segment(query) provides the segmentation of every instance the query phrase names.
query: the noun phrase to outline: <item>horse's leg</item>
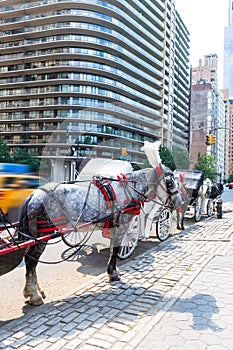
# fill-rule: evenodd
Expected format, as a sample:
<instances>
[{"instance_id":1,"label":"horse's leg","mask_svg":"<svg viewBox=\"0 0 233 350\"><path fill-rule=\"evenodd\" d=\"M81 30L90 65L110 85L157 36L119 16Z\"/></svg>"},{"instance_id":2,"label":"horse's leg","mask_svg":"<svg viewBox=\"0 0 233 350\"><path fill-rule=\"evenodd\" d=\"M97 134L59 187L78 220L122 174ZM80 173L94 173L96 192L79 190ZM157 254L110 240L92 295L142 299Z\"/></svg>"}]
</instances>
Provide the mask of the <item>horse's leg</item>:
<instances>
[{"instance_id":1,"label":"horse's leg","mask_svg":"<svg viewBox=\"0 0 233 350\"><path fill-rule=\"evenodd\" d=\"M38 244L38 245L31 247L29 251L26 255L25 257L26 271L26 282L23 294L25 298L29 298L29 304L34 305L38 305L36 306L43 304L43 299L41 299L46 297L44 292L41 289L39 285L37 280L36 267L38 263L39 258L45 248L45 244L41 245L42 244Z\"/></svg>"},{"instance_id":2,"label":"horse's leg","mask_svg":"<svg viewBox=\"0 0 233 350\"><path fill-rule=\"evenodd\" d=\"M176 209L177 224L177 229L180 230L181 229L180 224L180 208Z\"/></svg>"},{"instance_id":3,"label":"horse's leg","mask_svg":"<svg viewBox=\"0 0 233 350\"><path fill-rule=\"evenodd\" d=\"M120 276L117 270L116 263L117 259L117 255L119 251L119 247L114 247L114 246L110 248L110 255L109 260L107 266L107 272L109 276L109 280L112 281L118 281L120 280Z\"/></svg>"},{"instance_id":4,"label":"horse's leg","mask_svg":"<svg viewBox=\"0 0 233 350\"><path fill-rule=\"evenodd\" d=\"M185 213L187 209L187 205L188 207L187 203L182 206L181 223L181 230L184 230L185 229L184 224L184 219Z\"/></svg>"},{"instance_id":5,"label":"horse's leg","mask_svg":"<svg viewBox=\"0 0 233 350\"><path fill-rule=\"evenodd\" d=\"M182 230L186 229L184 227L184 220L185 210L186 212L185 206L182 207L181 220L181 230Z\"/></svg>"},{"instance_id":6,"label":"horse's leg","mask_svg":"<svg viewBox=\"0 0 233 350\"><path fill-rule=\"evenodd\" d=\"M117 270L116 261L117 263L117 257L122 241L125 232L128 232L129 226L132 220L132 215L128 214L121 214L118 221L118 225L115 227L111 229L110 250L110 255L109 260L107 266L107 272L109 276L110 281L119 281L120 279L120 275L118 271Z\"/></svg>"}]
</instances>

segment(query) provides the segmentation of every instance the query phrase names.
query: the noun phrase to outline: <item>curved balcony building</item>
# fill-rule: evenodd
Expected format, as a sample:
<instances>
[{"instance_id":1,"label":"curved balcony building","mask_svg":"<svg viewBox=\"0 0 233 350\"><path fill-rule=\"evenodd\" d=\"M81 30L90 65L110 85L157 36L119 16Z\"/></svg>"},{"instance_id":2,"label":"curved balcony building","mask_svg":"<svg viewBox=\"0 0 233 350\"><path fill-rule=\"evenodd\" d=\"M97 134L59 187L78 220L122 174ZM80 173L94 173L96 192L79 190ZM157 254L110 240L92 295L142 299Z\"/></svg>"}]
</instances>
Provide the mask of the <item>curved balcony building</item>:
<instances>
[{"instance_id":1,"label":"curved balcony building","mask_svg":"<svg viewBox=\"0 0 233 350\"><path fill-rule=\"evenodd\" d=\"M189 54L189 33L180 16L176 10L175 13L175 43L174 66L174 93L173 116L173 146L184 151L189 148L189 137L190 121L189 116L190 102L189 89L190 83L189 79L190 75L188 62Z\"/></svg>"},{"instance_id":2,"label":"curved balcony building","mask_svg":"<svg viewBox=\"0 0 233 350\"><path fill-rule=\"evenodd\" d=\"M121 157L121 148L126 148L128 160L140 163L144 157L140 149L144 141L160 140L165 146L171 146L172 142L171 126L172 122L171 95L173 93L170 55L172 39L172 0L119 1L83 0L43 0L39 1L5 0L0 9L0 31L1 35L0 54L0 106L1 110L0 127L2 137L11 149L15 147L26 147L41 158L58 159L68 155L79 156Z\"/></svg>"}]
</instances>

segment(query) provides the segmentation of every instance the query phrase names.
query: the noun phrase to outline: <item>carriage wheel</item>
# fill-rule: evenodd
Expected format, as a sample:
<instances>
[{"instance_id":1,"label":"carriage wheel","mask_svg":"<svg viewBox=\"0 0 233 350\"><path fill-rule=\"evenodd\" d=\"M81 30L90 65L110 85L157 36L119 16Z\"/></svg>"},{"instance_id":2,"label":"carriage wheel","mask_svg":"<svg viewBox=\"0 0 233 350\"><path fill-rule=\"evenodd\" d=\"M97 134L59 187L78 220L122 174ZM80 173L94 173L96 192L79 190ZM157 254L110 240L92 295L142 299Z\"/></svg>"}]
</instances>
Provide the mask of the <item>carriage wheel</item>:
<instances>
[{"instance_id":1,"label":"carriage wheel","mask_svg":"<svg viewBox=\"0 0 233 350\"><path fill-rule=\"evenodd\" d=\"M199 196L198 195L196 202L194 215L194 219L196 222L200 221L202 214L202 198Z\"/></svg>"},{"instance_id":2,"label":"carriage wheel","mask_svg":"<svg viewBox=\"0 0 233 350\"><path fill-rule=\"evenodd\" d=\"M160 212L159 216L156 221L156 233L157 237L160 241L164 241L170 236L172 225L172 211L166 208ZM154 221L152 224L153 227L154 223Z\"/></svg>"},{"instance_id":3,"label":"carriage wheel","mask_svg":"<svg viewBox=\"0 0 233 350\"><path fill-rule=\"evenodd\" d=\"M123 237L120 248L118 253L118 257L119 259L123 260L127 258L132 254L136 247L138 242L139 236L139 216L137 215L138 216L134 216L129 226L128 230Z\"/></svg>"},{"instance_id":4,"label":"carriage wheel","mask_svg":"<svg viewBox=\"0 0 233 350\"><path fill-rule=\"evenodd\" d=\"M63 235L62 234L62 239L65 244L70 247L78 247L84 245L88 240L92 232L92 231L87 232L77 231L72 231Z\"/></svg>"},{"instance_id":5,"label":"carriage wheel","mask_svg":"<svg viewBox=\"0 0 233 350\"><path fill-rule=\"evenodd\" d=\"M207 214L209 217L213 215L214 211L214 203L212 199L209 199L207 206Z\"/></svg>"}]
</instances>

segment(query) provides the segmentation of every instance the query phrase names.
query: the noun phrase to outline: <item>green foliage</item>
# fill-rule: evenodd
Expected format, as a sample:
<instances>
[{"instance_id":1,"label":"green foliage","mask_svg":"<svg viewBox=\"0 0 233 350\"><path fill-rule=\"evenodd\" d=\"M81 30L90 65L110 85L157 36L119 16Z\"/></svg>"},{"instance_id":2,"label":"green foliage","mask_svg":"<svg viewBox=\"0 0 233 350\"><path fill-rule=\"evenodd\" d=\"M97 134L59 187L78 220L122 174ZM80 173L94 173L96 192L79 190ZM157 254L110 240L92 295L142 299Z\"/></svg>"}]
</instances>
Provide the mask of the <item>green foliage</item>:
<instances>
[{"instance_id":1,"label":"green foliage","mask_svg":"<svg viewBox=\"0 0 233 350\"><path fill-rule=\"evenodd\" d=\"M217 168L215 165L215 157L210 155L201 155L199 151L198 156L198 160L194 167L195 170L201 170L204 172L205 176L205 178L209 178L212 180L214 180L216 178Z\"/></svg>"},{"instance_id":2,"label":"green foliage","mask_svg":"<svg viewBox=\"0 0 233 350\"><path fill-rule=\"evenodd\" d=\"M4 139L0 137L0 163L15 163L20 164L29 165L34 172L38 172L40 165L40 161L34 154L30 153L25 149L19 148L15 149L14 153L11 157L7 144L4 141Z\"/></svg>"},{"instance_id":3,"label":"green foliage","mask_svg":"<svg viewBox=\"0 0 233 350\"><path fill-rule=\"evenodd\" d=\"M160 145L159 152L161 158L162 164L163 164L168 167L172 170L174 171L176 169L176 165L173 158L171 151L165 146Z\"/></svg>"},{"instance_id":4,"label":"green foliage","mask_svg":"<svg viewBox=\"0 0 233 350\"><path fill-rule=\"evenodd\" d=\"M7 144L4 142L3 138L0 138L0 163L8 163L12 162L12 161L9 151Z\"/></svg>"},{"instance_id":5,"label":"green foliage","mask_svg":"<svg viewBox=\"0 0 233 350\"><path fill-rule=\"evenodd\" d=\"M22 148L17 148L14 153L12 157L12 162L15 163L28 165L31 167L32 171L37 172L39 169L40 164L40 160L33 154L28 152L26 149Z\"/></svg>"},{"instance_id":6,"label":"green foliage","mask_svg":"<svg viewBox=\"0 0 233 350\"><path fill-rule=\"evenodd\" d=\"M174 147L172 151L172 155L176 166L176 169L189 169L190 163L189 155L188 151L183 151L176 147Z\"/></svg>"},{"instance_id":7,"label":"green foliage","mask_svg":"<svg viewBox=\"0 0 233 350\"><path fill-rule=\"evenodd\" d=\"M226 182L231 183L229 182L233 182L233 174L231 174Z\"/></svg>"}]
</instances>

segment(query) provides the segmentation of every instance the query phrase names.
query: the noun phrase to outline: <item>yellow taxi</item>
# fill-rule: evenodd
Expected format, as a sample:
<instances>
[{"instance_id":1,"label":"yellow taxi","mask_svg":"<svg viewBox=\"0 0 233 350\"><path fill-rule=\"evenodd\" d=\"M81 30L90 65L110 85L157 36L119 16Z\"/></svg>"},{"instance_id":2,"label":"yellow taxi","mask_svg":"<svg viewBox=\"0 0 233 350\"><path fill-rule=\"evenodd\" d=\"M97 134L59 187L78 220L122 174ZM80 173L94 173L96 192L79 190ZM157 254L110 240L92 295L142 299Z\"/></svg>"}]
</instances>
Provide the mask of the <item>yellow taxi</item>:
<instances>
[{"instance_id":1,"label":"yellow taxi","mask_svg":"<svg viewBox=\"0 0 233 350\"><path fill-rule=\"evenodd\" d=\"M45 184L48 181L38 176L26 174L4 173L0 173L0 207L3 212L7 217L9 221L17 221L19 213L20 208L24 201L34 190L40 186Z\"/></svg>"}]
</instances>

